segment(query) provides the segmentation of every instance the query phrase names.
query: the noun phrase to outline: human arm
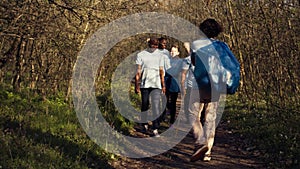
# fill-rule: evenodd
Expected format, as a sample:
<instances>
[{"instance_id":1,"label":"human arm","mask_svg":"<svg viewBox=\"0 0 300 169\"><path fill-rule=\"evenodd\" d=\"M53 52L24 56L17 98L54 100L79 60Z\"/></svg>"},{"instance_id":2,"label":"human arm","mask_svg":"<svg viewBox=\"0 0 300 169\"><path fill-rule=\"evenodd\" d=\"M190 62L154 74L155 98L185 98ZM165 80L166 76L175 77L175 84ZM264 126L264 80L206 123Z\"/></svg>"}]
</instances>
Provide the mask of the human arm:
<instances>
[{"instance_id":1,"label":"human arm","mask_svg":"<svg viewBox=\"0 0 300 169\"><path fill-rule=\"evenodd\" d=\"M190 43L188 42L184 42L184 46L188 54L189 56L191 52L190 46Z\"/></svg>"},{"instance_id":2,"label":"human arm","mask_svg":"<svg viewBox=\"0 0 300 169\"><path fill-rule=\"evenodd\" d=\"M183 96L186 94L185 85L186 76L188 71L189 70L182 69L181 78L181 92Z\"/></svg>"},{"instance_id":3,"label":"human arm","mask_svg":"<svg viewBox=\"0 0 300 169\"><path fill-rule=\"evenodd\" d=\"M161 84L162 92L164 95L166 93L166 89L164 79L164 75L165 73L163 67L160 67L159 72Z\"/></svg>"},{"instance_id":4,"label":"human arm","mask_svg":"<svg viewBox=\"0 0 300 169\"><path fill-rule=\"evenodd\" d=\"M137 65L137 69L135 77L135 92L136 94L140 93L140 86L141 72L141 65Z\"/></svg>"}]
</instances>

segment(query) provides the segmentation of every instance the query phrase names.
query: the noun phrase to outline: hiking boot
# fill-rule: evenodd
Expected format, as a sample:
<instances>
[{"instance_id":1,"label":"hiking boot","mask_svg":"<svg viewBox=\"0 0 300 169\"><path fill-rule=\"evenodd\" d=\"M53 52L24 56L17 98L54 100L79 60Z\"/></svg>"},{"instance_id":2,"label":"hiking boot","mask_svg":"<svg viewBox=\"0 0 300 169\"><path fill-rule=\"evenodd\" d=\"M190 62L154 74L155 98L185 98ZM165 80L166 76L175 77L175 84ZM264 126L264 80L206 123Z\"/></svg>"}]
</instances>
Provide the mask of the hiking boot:
<instances>
[{"instance_id":1,"label":"hiking boot","mask_svg":"<svg viewBox=\"0 0 300 169\"><path fill-rule=\"evenodd\" d=\"M194 162L200 159L203 160L205 156L205 154L208 150L208 149L207 145L202 145L201 147L200 145L200 149L199 147L191 157L190 161L193 162Z\"/></svg>"},{"instance_id":2,"label":"hiking boot","mask_svg":"<svg viewBox=\"0 0 300 169\"><path fill-rule=\"evenodd\" d=\"M160 137L160 136L157 129L156 129L152 131L154 132L153 133L154 137Z\"/></svg>"}]
</instances>

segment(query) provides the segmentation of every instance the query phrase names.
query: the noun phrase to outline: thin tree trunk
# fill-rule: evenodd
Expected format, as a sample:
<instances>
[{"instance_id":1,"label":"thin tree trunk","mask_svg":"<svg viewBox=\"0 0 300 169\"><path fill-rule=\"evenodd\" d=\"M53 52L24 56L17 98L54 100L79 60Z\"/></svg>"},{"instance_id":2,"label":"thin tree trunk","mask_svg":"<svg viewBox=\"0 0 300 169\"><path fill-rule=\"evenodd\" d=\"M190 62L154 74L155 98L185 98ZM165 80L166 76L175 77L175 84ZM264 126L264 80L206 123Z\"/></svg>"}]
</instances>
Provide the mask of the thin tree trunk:
<instances>
[{"instance_id":1,"label":"thin tree trunk","mask_svg":"<svg viewBox=\"0 0 300 169\"><path fill-rule=\"evenodd\" d=\"M19 92L21 87L21 82L22 72L24 61L24 50L26 43L23 37L21 37L18 45L17 50L15 64L15 71L14 76L12 80L13 87L15 91Z\"/></svg>"}]
</instances>

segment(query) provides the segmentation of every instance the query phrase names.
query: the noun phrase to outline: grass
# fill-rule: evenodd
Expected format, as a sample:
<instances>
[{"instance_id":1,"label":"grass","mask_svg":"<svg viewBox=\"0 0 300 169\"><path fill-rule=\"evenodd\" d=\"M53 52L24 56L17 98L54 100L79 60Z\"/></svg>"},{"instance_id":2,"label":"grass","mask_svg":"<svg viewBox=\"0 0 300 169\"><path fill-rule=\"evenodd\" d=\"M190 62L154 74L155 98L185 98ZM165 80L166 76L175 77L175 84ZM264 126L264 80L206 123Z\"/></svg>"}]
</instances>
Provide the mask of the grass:
<instances>
[{"instance_id":1,"label":"grass","mask_svg":"<svg viewBox=\"0 0 300 169\"><path fill-rule=\"evenodd\" d=\"M240 135L248 146L260 151L262 160L266 162L270 168L299 168L300 146L299 139L300 141L300 126L299 124L300 116L299 112L279 109L267 106L265 101L258 103L251 103L251 101L241 102L240 99L234 96L230 96L227 102L227 107L224 114L224 119L230 122L230 127L234 129L235 133Z\"/></svg>"},{"instance_id":2,"label":"grass","mask_svg":"<svg viewBox=\"0 0 300 169\"><path fill-rule=\"evenodd\" d=\"M109 164L110 159L110 155L89 139L82 129L72 108L61 98L55 97L45 100L28 92L16 93L9 89L2 88L0 91L0 129L0 168L68 168L111 168Z\"/></svg>"},{"instance_id":3,"label":"grass","mask_svg":"<svg viewBox=\"0 0 300 169\"><path fill-rule=\"evenodd\" d=\"M110 163L114 156L106 152L93 142L85 133L81 127L74 111L64 100L63 97L56 96L45 99L28 91L23 91L19 93L14 92L10 87L0 87L0 168L10 169L11 168L71 168L111 168ZM225 111L223 115L223 120L230 121L229 126L237 134L243 138L247 147L252 147L250 151L259 151L262 159L267 164L269 168L299 168L300 146L300 127L299 123L300 119L300 115L296 108L292 109L281 109L269 106L263 101L254 103L249 100L238 98L238 95L227 97L227 102ZM101 111L109 123L116 129L126 135L134 124L122 117L114 108L113 102L109 95L103 95L96 97L99 103ZM133 102L139 102L139 95L134 95L129 99ZM291 104L288 108L292 108Z\"/></svg>"}]
</instances>

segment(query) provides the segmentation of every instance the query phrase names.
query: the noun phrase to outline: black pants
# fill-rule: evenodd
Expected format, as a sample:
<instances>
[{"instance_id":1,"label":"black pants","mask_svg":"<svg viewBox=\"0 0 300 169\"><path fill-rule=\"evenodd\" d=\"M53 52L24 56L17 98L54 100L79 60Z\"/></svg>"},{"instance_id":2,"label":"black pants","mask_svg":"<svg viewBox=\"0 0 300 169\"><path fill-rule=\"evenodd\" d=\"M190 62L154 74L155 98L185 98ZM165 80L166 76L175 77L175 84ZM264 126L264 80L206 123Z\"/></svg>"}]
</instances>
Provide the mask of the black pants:
<instances>
[{"instance_id":1,"label":"black pants","mask_svg":"<svg viewBox=\"0 0 300 169\"><path fill-rule=\"evenodd\" d=\"M141 88L142 103L141 108L142 113L141 115L141 119L143 123L143 124L147 124L148 121L152 121L152 128L154 129L158 129L159 127L159 119L160 109L161 93L161 89L153 88ZM148 111L150 103L150 96L151 98L152 116L151 120L148 119Z\"/></svg>"},{"instance_id":2,"label":"black pants","mask_svg":"<svg viewBox=\"0 0 300 169\"><path fill-rule=\"evenodd\" d=\"M175 122L176 114L176 104L178 96L178 92L171 92L167 91L166 94L166 100L167 98L166 103L167 103L166 108L170 110L170 124L173 124ZM166 109L165 109L161 117L161 120L164 120L166 115Z\"/></svg>"}]
</instances>

